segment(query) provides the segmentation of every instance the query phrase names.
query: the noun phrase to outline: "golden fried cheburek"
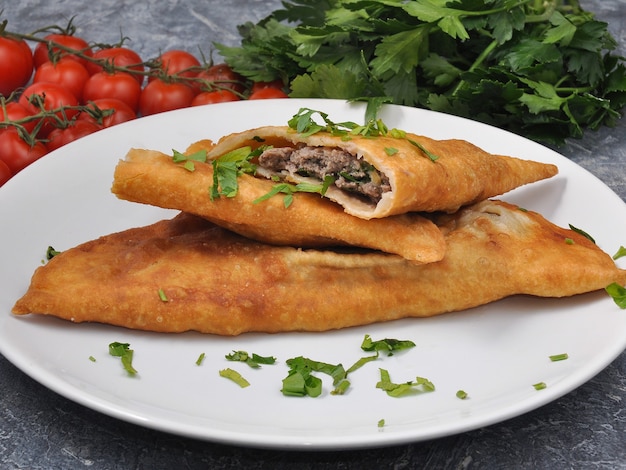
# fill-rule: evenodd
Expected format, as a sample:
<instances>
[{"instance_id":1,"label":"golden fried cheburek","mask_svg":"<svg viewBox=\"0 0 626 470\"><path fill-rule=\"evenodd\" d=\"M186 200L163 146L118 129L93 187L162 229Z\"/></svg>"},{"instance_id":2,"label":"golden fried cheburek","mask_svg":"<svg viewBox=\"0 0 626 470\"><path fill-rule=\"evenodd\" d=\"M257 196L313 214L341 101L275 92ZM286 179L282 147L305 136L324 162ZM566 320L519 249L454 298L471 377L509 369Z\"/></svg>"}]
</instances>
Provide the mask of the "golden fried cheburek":
<instances>
[{"instance_id":1,"label":"golden fried cheburek","mask_svg":"<svg viewBox=\"0 0 626 470\"><path fill-rule=\"evenodd\" d=\"M270 192L274 186L273 182L244 174L238 177L238 191L236 197L222 197L211 199L209 194L213 181L214 170L210 163L194 162L194 171L186 170L169 156L156 151L137 149L131 149L115 168L112 192L122 199L195 214L242 235L271 244L304 247L325 247L343 245L356 246L375 249L399 255L417 263L427 263L442 260L446 247L442 233L432 221L416 213L401 215L368 221L346 214L340 206L316 194L306 193L294 194L293 203L286 208L281 194L260 202L254 202Z\"/></svg>"},{"instance_id":2,"label":"golden fried cheburek","mask_svg":"<svg viewBox=\"0 0 626 470\"><path fill-rule=\"evenodd\" d=\"M345 253L272 246L242 237L195 216L183 213L171 220L102 237L61 253L35 272L28 290L12 309L15 314L42 313L77 322L100 322L136 329L163 332L197 331L222 335L235 335L246 332L322 331L410 317L425 317L470 308L516 294L552 297L562 297L601 289L614 282L626 284L626 271L618 269L612 259L589 240L578 233L555 226L538 214L521 210L504 202L484 201L451 214L437 217L436 222L444 233L448 247L446 255L440 262L417 265L397 256L374 252Z\"/></svg>"},{"instance_id":3,"label":"golden fried cheburek","mask_svg":"<svg viewBox=\"0 0 626 470\"><path fill-rule=\"evenodd\" d=\"M318 132L313 134L299 133L287 126L267 126L225 136L209 149L208 159L215 159L236 149L248 146L253 149L265 149L258 159L257 175L282 178L288 181L318 183L330 174L335 182L326 191L325 196L341 205L347 213L365 220L410 212L454 212L460 207L500 195L520 186L554 176L558 171L555 165L505 156L491 154L464 140L437 140L409 133L372 137L351 134L348 138L326 132Z\"/></svg>"}]
</instances>

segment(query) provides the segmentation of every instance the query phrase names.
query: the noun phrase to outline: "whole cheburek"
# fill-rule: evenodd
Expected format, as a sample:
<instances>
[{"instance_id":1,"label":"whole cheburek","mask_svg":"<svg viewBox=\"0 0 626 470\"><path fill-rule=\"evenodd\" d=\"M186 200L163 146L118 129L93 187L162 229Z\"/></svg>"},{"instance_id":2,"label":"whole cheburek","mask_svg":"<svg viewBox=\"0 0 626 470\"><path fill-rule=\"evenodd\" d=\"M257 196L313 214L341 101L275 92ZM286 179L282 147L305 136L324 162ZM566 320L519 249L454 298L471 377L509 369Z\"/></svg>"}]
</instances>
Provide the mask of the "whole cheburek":
<instances>
[{"instance_id":1,"label":"whole cheburek","mask_svg":"<svg viewBox=\"0 0 626 470\"><path fill-rule=\"evenodd\" d=\"M617 268L612 258L579 233L555 226L537 213L522 210L507 203L487 200L462 209L453 214L437 216L434 220L446 238L447 251L443 261L417 265L397 256L374 252L345 253L272 246L242 237L195 216L183 213L171 220L102 237L61 253L35 272L28 290L12 309L15 314L38 313L52 315L76 322L100 322L137 329L164 332L197 331L222 335L235 335L246 332L321 331L410 317L422 317L471 308L515 294L561 297L602 289L612 282L626 284L626 271Z\"/></svg>"}]
</instances>

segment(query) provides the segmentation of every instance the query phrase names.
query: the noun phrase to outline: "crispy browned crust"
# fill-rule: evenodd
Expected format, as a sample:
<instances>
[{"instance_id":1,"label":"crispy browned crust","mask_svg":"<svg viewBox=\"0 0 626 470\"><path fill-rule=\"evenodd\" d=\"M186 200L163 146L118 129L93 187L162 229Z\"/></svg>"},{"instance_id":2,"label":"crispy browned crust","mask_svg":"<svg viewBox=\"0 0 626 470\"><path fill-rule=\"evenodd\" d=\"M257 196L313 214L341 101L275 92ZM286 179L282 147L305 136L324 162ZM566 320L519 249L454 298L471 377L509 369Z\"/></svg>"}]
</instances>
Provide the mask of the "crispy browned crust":
<instances>
[{"instance_id":1,"label":"crispy browned crust","mask_svg":"<svg viewBox=\"0 0 626 470\"><path fill-rule=\"evenodd\" d=\"M344 192L330 188L325 195L343 206L347 213L366 219L377 218L414 211L432 212L437 211L453 212L462 206L500 195L520 186L554 176L559 171L555 165L505 156L491 154L464 140L436 140L413 134L406 134L406 138L352 136L348 139L322 132L308 136L301 134L286 126L266 126L222 137L209 151L209 158L214 159L234 149L246 146L272 145L276 147L294 146L299 143L315 146L327 146L341 148L364 159L389 177L391 188L375 206ZM438 157L434 162L414 142ZM386 152L389 148L397 150L392 156Z\"/></svg>"},{"instance_id":2,"label":"crispy browned crust","mask_svg":"<svg viewBox=\"0 0 626 470\"><path fill-rule=\"evenodd\" d=\"M271 244L307 247L323 247L347 245L376 249L401 256L417 263L427 263L441 260L445 253L445 241L440 231L432 221L416 213L369 221L348 215L336 204L315 194L305 193L295 193L292 205L286 208L281 194L259 203L253 202L270 191L274 185L271 181L244 174L238 178L239 188L237 196L232 198L222 197L211 200L208 190L213 184L213 169L211 164L196 162L194 171L189 171L172 161L171 157L155 151L132 149L115 169L112 192L122 199L171 209L175 209L201 216L219 225L245 236Z\"/></svg>"},{"instance_id":3,"label":"crispy browned crust","mask_svg":"<svg viewBox=\"0 0 626 470\"><path fill-rule=\"evenodd\" d=\"M572 231L557 227L535 213L523 211L506 203L486 201L438 219L448 243L448 251L443 261L418 266L396 256L377 253L352 254L271 246L241 237L194 216L183 214L171 220L106 236L66 251L35 271L29 290L14 306L14 314L43 313L78 322L102 322L131 328L164 332L197 331L222 335L235 335L249 331L276 332L299 330L320 331L410 317L424 317L477 306L514 294L560 297L601 289L613 282L626 283L626 271L618 269L611 258L586 238ZM164 302L158 295L160 288L168 299Z\"/></svg>"}]
</instances>

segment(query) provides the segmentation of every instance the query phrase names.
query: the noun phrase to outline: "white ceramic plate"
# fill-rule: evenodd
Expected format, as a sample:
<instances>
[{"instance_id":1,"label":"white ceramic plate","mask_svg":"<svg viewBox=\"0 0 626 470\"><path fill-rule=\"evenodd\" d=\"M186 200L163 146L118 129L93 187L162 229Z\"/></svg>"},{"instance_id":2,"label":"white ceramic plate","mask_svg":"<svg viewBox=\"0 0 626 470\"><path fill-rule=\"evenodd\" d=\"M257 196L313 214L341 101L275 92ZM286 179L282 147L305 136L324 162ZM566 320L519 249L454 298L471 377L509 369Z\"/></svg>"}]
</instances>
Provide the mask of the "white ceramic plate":
<instances>
[{"instance_id":1,"label":"white ceramic plate","mask_svg":"<svg viewBox=\"0 0 626 470\"><path fill-rule=\"evenodd\" d=\"M252 334L229 338L191 333L173 335L138 332L98 324L74 324L40 316L14 317L9 313L14 301L26 291L33 270L40 265L49 244L60 251L99 236L172 216L173 212L117 200L109 191L115 164L131 146L165 151L182 150L191 142L267 124L283 125L301 106L326 111L334 121L363 121L363 106L337 101L291 99L232 103L180 110L137 120L91 135L63 148L32 165L0 189L1 251L0 352L28 375L61 395L98 411L140 425L192 437L233 444L294 449L340 449L411 442L462 432L511 418L555 400L593 377L626 349L626 316L603 291L568 299L511 298L475 309L428 319L405 320L326 333ZM555 163L561 168L558 177L513 191L502 198L540 212L559 225L573 224L592 234L603 249L612 255L624 241L626 230L626 204L600 181L565 158L531 141L475 122L413 108L387 107L381 115L388 125L438 138L464 138L490 151ZM281 395L281 380L287 375L286 359L300 355L329 363L342 363L347 367L366 354L359 349L365 333L374 339L393 338L414 340L416 348L371 363L352 374L350 392L343 396L330 395L331 381L323 375L324 391L319 398L288 398ZM379 378L379 367L387 369L395 382L409 381L420 375L436 385L436 392L394 399L374 387ZM279 363L256 370L223 358L234 349L278 357ZM118 360L108 355L108 344L114 341L128 342L135 351L134 364L140 375L127 377ZM239 371L253 385L243 389L217 374L227 366ZM569 360L551 363L548 356L568 352ZM462 401L454 395L462 388L470 397ZM543 381L548 387L538 392L532 385ZM207 356L200 367L194 363L202 352Z\"/></svg>"}]
</instances>

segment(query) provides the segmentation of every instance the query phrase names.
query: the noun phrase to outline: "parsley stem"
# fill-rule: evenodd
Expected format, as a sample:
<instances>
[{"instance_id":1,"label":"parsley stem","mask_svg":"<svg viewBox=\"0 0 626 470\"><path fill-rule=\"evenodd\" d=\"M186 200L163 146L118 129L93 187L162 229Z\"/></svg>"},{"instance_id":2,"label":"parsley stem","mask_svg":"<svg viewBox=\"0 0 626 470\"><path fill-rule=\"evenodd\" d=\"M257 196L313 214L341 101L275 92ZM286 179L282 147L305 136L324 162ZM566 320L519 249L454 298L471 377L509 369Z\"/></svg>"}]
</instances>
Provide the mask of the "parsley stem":
<instances>
[{"instance_id":1,"label":"parsley stem","mask_svg":"<svg viewBox=\"0 0 626 470\"><path fill-rule=\"evenodd\" d=\"M498 42L495 38L481 53L476 59L473 64L469 67L468 71L471 72L473 71L481 65L493 51L498 45ZM452 96L456 96L461 89L465 85L465 80L460 80L452 93Z\"/></svg>"},{"instance_id":2,"label":"parsley stem","mask_svg":"<svg viewBox=\"0 0 626 470\"><path fill-rule=\"evenodd\" d=\"M556 1L535 0L534 10L539 11L543 9L543 13L535 15L526 15L525 23L537 23L547 21L552 15L556 9Z\"/></svg>"},{"instance_id":3,"label":"parsley stem","mask_svg":"<svg viewBox=\"0 0 626 470\"><path fill-rule=\"evenodd\" d=\"M463 11L463 16L467 17L486 16L508 11L514 7L506 5L488 10L469 11L469 10ZM523 0L518 3L515 7L519 7L523 6L523 5L531 2L533 0ZM554 0L551 3L555 9Z\"/></svg>"}]
</instances>

